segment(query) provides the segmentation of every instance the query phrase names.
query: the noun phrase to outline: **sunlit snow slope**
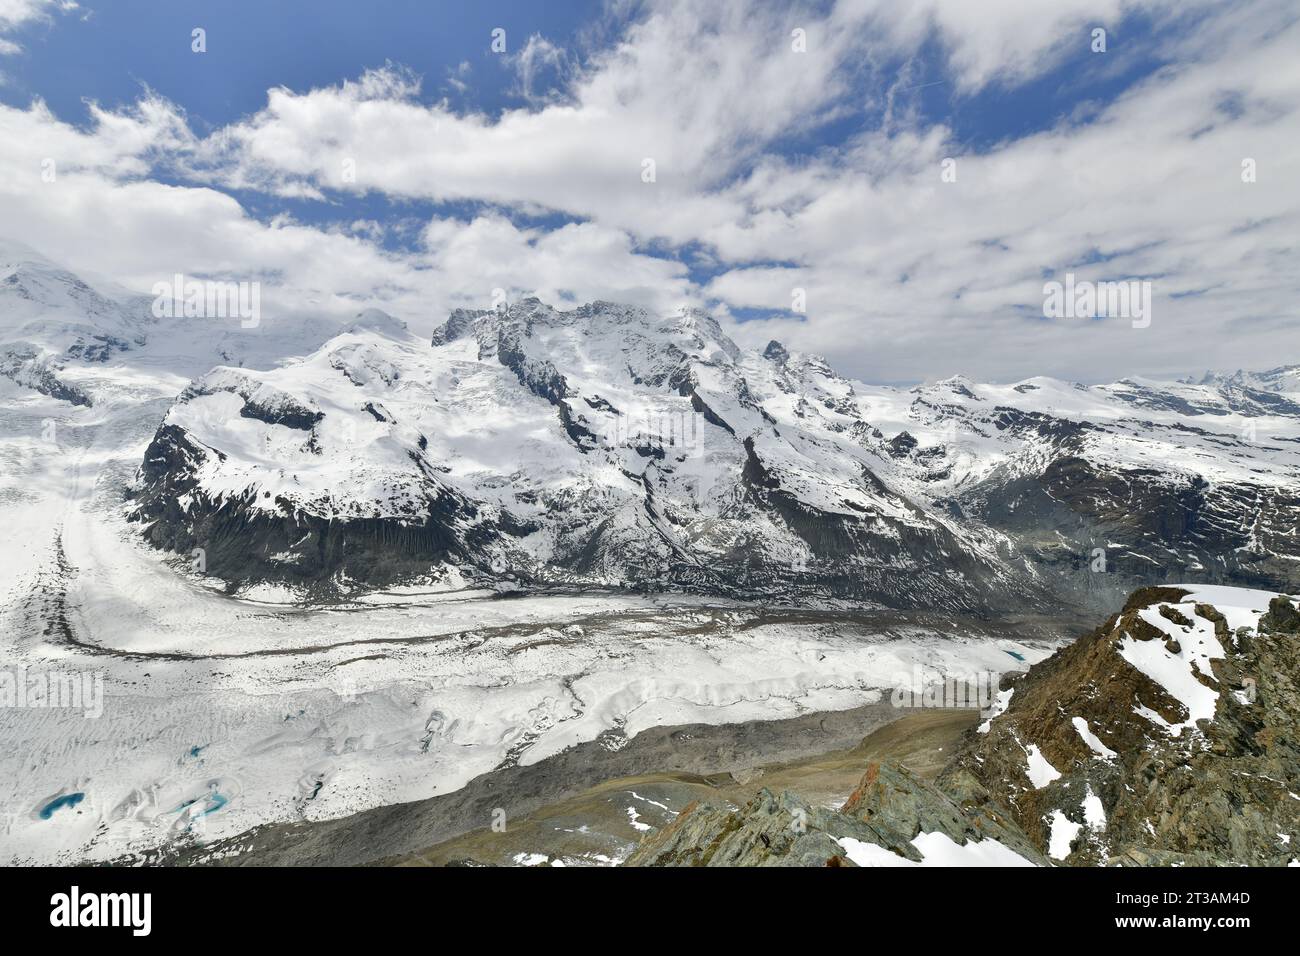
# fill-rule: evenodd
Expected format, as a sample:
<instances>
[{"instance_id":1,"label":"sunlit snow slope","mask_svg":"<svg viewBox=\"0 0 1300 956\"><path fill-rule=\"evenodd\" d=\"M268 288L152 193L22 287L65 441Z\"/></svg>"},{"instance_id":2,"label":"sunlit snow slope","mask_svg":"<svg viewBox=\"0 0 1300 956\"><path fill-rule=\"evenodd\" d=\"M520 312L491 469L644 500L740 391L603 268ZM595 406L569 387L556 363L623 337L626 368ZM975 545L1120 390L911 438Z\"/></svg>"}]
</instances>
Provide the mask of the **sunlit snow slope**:
<instances>
[{"instance_id":1,"label":"sunlit snow slope","mask_svg":"<svg viewBox=\"0 0 1300 956\"><path fill-rule=\"evenodd\" d=\"M265 372L218 368L192 383L168 413L140 467L136 515L151 543L186 555L201 548L208 572L236 588L273 584L316 597L397 585L446 586L507 580L531 586L592 584L882 603L889 606L997 609L1092 599L1102 603L1137 582L1187 578L1286 587L1300 575L1300 399L1284 369L1264 376L1161 385L1134 380L1090 388L1042 378L1002 387L954 379L905 391L864 385L839 377L824 360L771 343L763 353L741 350L709 316L691 310L666 317L602 302L563 312L526 299L499 311L455 312L426 344L383 313L369 313L303 361Z\"/></svg>"}]
</instances>

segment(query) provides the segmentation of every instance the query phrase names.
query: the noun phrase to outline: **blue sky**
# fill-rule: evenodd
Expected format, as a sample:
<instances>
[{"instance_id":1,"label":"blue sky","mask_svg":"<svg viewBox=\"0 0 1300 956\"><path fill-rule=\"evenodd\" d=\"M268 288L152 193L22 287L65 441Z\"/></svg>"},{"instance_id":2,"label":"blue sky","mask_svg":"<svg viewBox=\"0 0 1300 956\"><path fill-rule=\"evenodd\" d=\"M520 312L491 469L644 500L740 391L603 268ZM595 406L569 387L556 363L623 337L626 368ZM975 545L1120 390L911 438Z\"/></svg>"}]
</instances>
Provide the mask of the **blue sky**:
<instances>
[{"instance_id":1,"label":"blue sky","mask_svg":"<svg viewBox=\"0 0 1300 956\"><path fill-rule=\"evenodd\" d=\"M78 126L91 122L88 100L110 109L128 108L148 88L182 108L196 131L210 132L264 108L268 89L279 86L303 92L394 63L419 73L426 81L420 99L430 103L446 98L461 109L491 113L527 105L511 62L490 50L492 30L508 25L507 40L541 34L575 50L585 31L601 18L603 4L584 0L545 5L521 0L507 3L430 3L425 0L387 0L372 7L343 0L230 0L219 5L151 0L79 3L81 9L53 20L35 20L13 34L24 45L24 55L4 65L8 82L0 88L0 101L22 108L37 96L59 117ZM250 210L266 218L287 209L306 221L328 222L346 218L408 216L414 211L387 203L383 194L344 198L343 207L310 202L266 201L255 192L234 191ZM194 55L191 32L198 26L206 31L206 54ZM422 214L451 209L464 216L473 206L420 204ZM403 245L404 235L388 236L389 245ZM558 78L552 70L544 79L552 90Z\"/></svg>"},{"instance_id":2,"label":"blue sky","mask_svg":"<svg viewBox=\"0 0 1300 956\"><path fill-rule=\"evenodd\" d=\"M60 119L83 126L90 121L88 100L110 109L128 108L148 88L183 109L196 131L211 132L264 108L268 89L282 86L301 93L395 63L425 78L419 100L430 104L445 98L457 109L494 115L529 106L512 60L491 52L492 30L507 29L507 47L535 35L545 37L579 62L620 38L620 29L637 18L633 8L614 16L597 0L542 4L531 1L432 4L421 0L389 0L370 6L344 0L230 0L219 5L151 0L90 1L56 20L35 20L14 34L26 51L5 67L9 82L0 88L0 100L20 108L40 97ZM883 111L878 101L900 77L907 77L902 95L928 123L948 125L961 148L978 150L1049 128L1085 105L1096 110L1165 64L1159 55L1133 55L1133 49L1154 52L1151 18L1138 11L1110 25L1110 33L1127 51L1106 61L1089 50L1089 26L1080 24L1077 48L1030 84L995 84L970 92L957 90L945 64L941 39L932 37L916 51L903 51L874 71L861 70L854 78L861 102L842 119L819 125L771 149L798 159L880 125ZM392 214L380 194L348 205L348 215ZM532 94L564 96L564 73L548 69ZM337 219L340 211L305 202L292 208L306 220ZM196 57L190 46L194 28L206 30L207 53Z\"/></svg>"},{"instance_id":3,"label":"blue sky","mask_svg":"<svg viewBox=\"0 0 1300 956\"><path fill-rule=\"evenodd\" d=\"M428 78L427 99L457 92L438 80L465 61L474 69L474 85L465 93L464 104L494 112L520 101L508 93L515 80L500 57L489 53L490 30L506 24L520 39L539 32L572 48L581 29L600 15L601 4L587 0L568 0L564 3L431 3L426 0L388 0L373 4L325 0L224 0L220 4L150 0L86 1L81 12L30 23L14 34L26 52L5 65L11 83L0 91L3 101L22 106L33 94L43 97L59 116L82 123L88 118L82 101L88 97L112 108L131 104L145 85L184 107L198 128L217 129L265 106L267 89L278 85L301 91L334 83L390 61L406 65ZM191 53L191 31L197 26L207 30L207 54L199 58Z\"/></svg>"},{"instance_id":4,"label":"blue sky","mask_svg":"<svg viewBox=\"0 0 1300 956\"><path fill-rule=\"evenodd\" d=\"M59 162L58 189L13 189L3 226L53 257L134 286L173 269L276 280L286 303L335 311L374 303L423 326L445 308L483 302L494 288L566 302L601 296L663 309L700 304L732 324L746 345L770 335L827 355L846 372L884 382L960 373L1007 380L1037 371L1088 380L1192 370L1198 352L1106 321L1096 330L1043 321L1041 283L1066 271L1157 282L1164 327L1180 343L1213 333L1233 363L1269 351L1242 328L1277 330L1292 290L1267 266L1290 249L1296 158L1296 16L1285 3L1113 0L970 4L952 0L826 2L800 7L764 2L379 3L12 0L0 13L0 106L10 162L22 182L43 158ZM1238 165L1256 153L1270 174L1243 191ZM191 52L193 28L206 30L206 53ZM956 182L940 181L940 163L955 158ZM490 49L494 28L506 30L506 53ZM793 290L805 290L807 313L792 312ZM792 50L791 30L806 31L806 51ZM658 164L654 182L641 176L647 158Z\"/></svg>"}]
</instances>

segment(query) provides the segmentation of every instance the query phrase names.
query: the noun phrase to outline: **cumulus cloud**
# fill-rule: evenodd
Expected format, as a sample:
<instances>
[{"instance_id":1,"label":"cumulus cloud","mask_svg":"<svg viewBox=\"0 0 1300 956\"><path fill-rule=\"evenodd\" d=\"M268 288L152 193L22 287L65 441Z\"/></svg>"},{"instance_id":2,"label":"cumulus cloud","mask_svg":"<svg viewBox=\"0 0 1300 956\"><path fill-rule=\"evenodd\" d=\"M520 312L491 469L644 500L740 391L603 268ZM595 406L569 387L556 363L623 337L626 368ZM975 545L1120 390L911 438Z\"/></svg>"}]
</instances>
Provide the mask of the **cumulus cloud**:
<instances>
[{"instance_id":1,"label":"cumulus cloud","mask_svg":"<svg viewBox=\"0 0 1300 956\"><path fill-rule=\"evenodd\" d=\"M411 223L350 219L331 227L304 224L283 213L264 221L253 216L228 192L206 186L165 184L152 177L157 167L199 161L213 146L194 137L180 109L150 94L129 110L111 113L91 104L91 123L84 129L60 121L39 101L25 110L0 105L0 216L6 233L71 268L109 276L131 289L143 290L176 272L261 280L268 299L288 309L348 317L363 306L379 306L403 316L416 331L429 332L455 307L490 307L497 287L516 295L539 294L554 302L617 299L664 310L690 298L681 263L639 253L628 234L592 223L575 223L560 229L519 228L501 215L422 220L413 251L388 252L381 245L389 231L410 231ZM351 86L359 97L411 95L410 79L368 77Z\"/></svg>"}]
</instances>

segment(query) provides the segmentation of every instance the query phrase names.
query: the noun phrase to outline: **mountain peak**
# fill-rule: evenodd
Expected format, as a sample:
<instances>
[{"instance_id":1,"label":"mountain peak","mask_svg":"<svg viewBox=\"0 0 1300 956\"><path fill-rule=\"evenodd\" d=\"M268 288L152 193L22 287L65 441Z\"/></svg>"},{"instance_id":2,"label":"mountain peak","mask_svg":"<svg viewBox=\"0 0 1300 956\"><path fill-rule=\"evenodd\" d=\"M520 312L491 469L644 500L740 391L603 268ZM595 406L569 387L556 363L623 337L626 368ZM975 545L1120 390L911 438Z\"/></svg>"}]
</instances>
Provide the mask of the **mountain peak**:
<instances>
[{"instance_id":1,"label":"mountain peak","mask_svg":"<svg viewBox=\"0 0 1300 956\"><path fill-rule=\"evenodd\" d=\"M378 308L369 308L359 312L343 331L347 333L365 330L373 331L390 336L404 335L410 332L405 322Z\"/></svg>"},{"instance_id":2,"label":"mountain peak","mask_svg":"<svg viewBox=\"0 0 1300 956\"><path fill-rule=\"evenodd\" d=\"M1284 781L1296 779L1294 751L1273 742L1296 739L1296 663L1293 647L1300 621L1292 599L1271 592L1201 585L1140 588L1103 626L1025 672L1004 680L997 709L938 779L941 786L1006 796L1006 808L1045 854L1075 865L1166 856L1171 862L1204 863L1209 858L1252 865L1285 864L1293 853L1277 835L1295 831L1300 815ZM1130 783L1156 774L1181 783L1164 791ZM1260 809L1252 814L1220 810L1244 803Z\"/></svg>"}]
</instances>

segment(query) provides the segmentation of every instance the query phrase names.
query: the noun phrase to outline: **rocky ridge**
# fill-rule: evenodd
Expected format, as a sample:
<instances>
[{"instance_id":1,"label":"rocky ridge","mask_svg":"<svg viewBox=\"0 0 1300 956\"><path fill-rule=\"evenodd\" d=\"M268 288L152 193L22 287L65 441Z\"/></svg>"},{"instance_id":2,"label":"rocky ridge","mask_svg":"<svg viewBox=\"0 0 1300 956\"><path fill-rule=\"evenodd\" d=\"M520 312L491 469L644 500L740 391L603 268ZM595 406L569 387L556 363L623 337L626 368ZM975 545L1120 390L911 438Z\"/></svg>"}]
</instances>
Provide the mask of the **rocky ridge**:
<instances>
[{"instance_id":1,"label":"rocky ridge","mask_svg":"<svg viewBox=\"0 0 1300 956\"><path fill-rule=\"evenodd\" d=\"M905 767L872 763L854 795L838 810L807 806L795 794L762 792L743 809L692 804L664 829L646 837L627 865L903 865L933 861L951 865L1025 861L1039 865L1295 865L1300 828L1300 726L1300 612L1290 596L1220 588L1173 587L1141 589L1101 627L1004 683L996 710L969 738L931 785L917 779Z\"/></svg>"}]
</instances>

